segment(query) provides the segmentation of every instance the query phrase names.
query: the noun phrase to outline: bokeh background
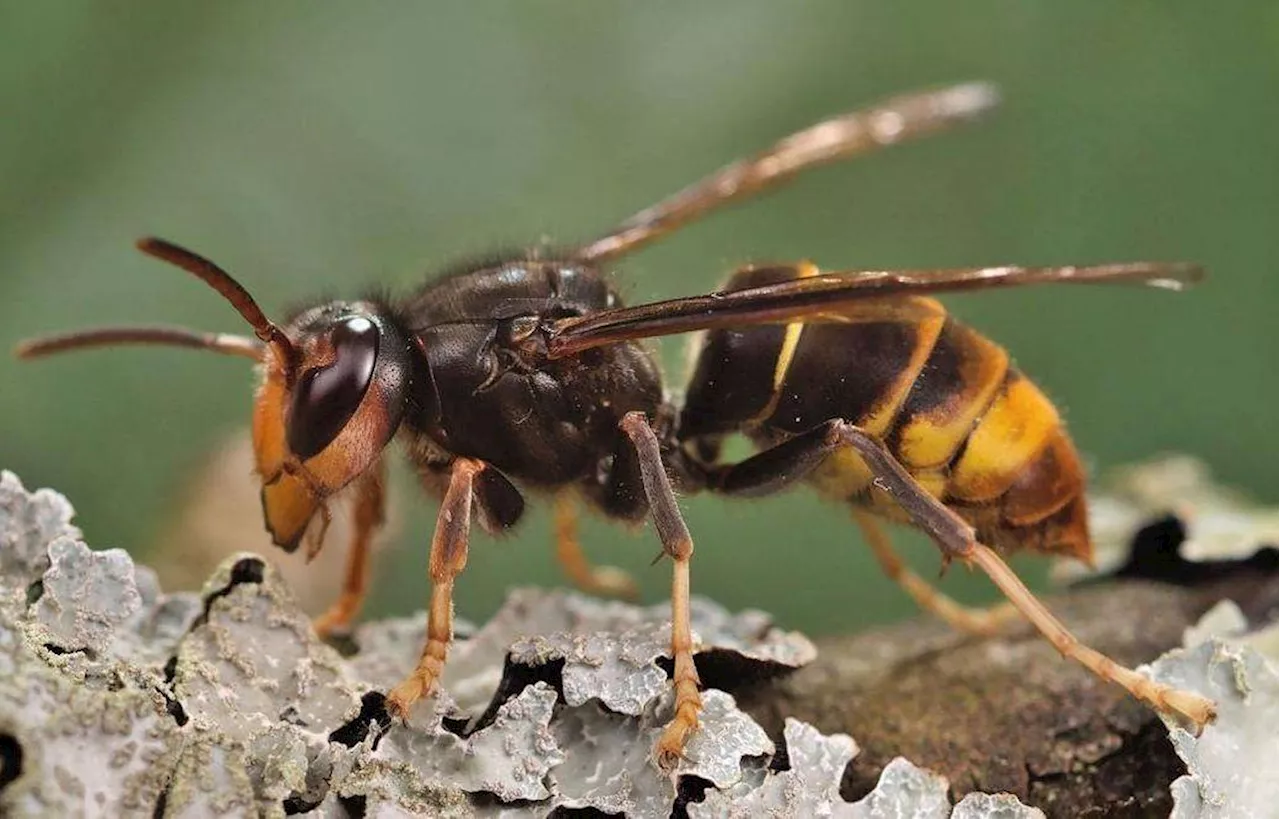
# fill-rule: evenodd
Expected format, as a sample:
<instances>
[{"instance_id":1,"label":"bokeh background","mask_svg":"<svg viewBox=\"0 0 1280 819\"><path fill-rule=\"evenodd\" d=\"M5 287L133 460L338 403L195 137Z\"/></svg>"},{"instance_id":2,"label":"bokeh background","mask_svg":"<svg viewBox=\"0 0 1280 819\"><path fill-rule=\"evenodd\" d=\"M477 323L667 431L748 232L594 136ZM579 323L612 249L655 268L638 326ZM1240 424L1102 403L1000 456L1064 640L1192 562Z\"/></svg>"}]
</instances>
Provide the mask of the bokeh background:
<instances>
[{"instance_id":1,"label":"bokeh background","mask_svg":"<svg viewBox=\"0 0 1280 819\"><path fill-rule=\"evenodd\" d=\"M632 301L707 290L739 262L810 257L825 265L873 267L1175 259L1202 261L1213 273L1207 285L1181 297L1126 288L1049 288L948 299L955 312L1005 344L1060 404L1095 471L1172 449L1200 455L1221 479L1269 501L1276 497L1277 417L1276 98L1277 9L1275 3L1131 2L812 2L376 4L243 2L2 3L0 34L0 342L95 323L143 321L242 331L229 307L187 276L135 254L131 239L154 232L208 254L239 276L269 311L382 283L405 291L450 260L501 246L584 239L723 163L813 121L899 91L978 78L999 83L1007 104L984 124L806 176L779 194L718 215L626 261L620 273ZM92 545L125 547L152 559L191 562L189 508L204 503L206 541L261 546L251 477L240 468L209 475L209 464L247 422L252 374L243 361L176 350L117 349L23 365L0 357L0 465L71 496ZM843 511L799 492L749 504L694 497L685 504L698 545L694 586L731 606L767 607L787 625L823 633L898 617L912 608L879 574ZM477 536L458 597L462 614L482 619L512 583L558 584L545 508L506 542ZM380 558L373 610L403 612L424 603L426 550L434 510L398 472L395 546ZM657 542L592 521L584 533L591 554L637 573L647 600L663 599L669 570L649 565ZM953 570L944 585L965 600L991 599L986 583ZM937 555L918 537L909 544L916 563L932 576ZM664 346L673 382L681 375L679 342Z\"/></svg>"}]
</instances>

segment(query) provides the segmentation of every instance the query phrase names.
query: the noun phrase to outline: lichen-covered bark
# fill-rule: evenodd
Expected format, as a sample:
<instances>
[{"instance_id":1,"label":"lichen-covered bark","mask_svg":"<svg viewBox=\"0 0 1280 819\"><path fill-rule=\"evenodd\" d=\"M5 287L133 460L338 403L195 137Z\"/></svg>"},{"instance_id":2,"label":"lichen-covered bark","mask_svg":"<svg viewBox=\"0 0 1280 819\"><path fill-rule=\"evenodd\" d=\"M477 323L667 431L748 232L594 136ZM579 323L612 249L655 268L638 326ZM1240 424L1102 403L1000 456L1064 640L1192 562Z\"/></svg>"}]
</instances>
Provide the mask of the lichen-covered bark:
<instances>
[{"instance_id":1,"label":"lichen-covered bark","mask_svg":"<svg viewBox=\"0 0 1280 819\"><path fill-rule=\"evenodd\" d=\"M997 640L969 640L932 621L920 619L883 629L818 641L818 659L796 674L739 698L740 705L776 736L785 717L800 719L822 730L855 736L862 751L847 770L841 792L851 800L870 792L886 762L899 755L947 777L957 797L973 790L1009 792L1055 816L1112 815L1126 809L1137 815L1167 814L1172 805L1169 784L1184 771L1159 719L1147 708L1075 664L1061 659L1052 647L1027 628ZM1229 590L1248 598L1275 584L1274 574L1246 572L1224 583L1187 588L1136 580L1110 583L1053 598L1049 604L1082 639L1121 662L1134 665L1150 661L1182 642L1183 632Z\"/></svg>"},{"instance_id":2,"label":"lichen-covered bark","mask_svg":"<svg viewBox=\"0 0 1280 819\"><path fill-rule=\"evenodd\" d=\"M650 749L671 711L668 607L604 603L574 594L517 589L490 623L460 629L440 694L416 709L407 724L392 722L381 694L412 666L423 639L423 616L367 623L354 634L355 653L341 653L317 639L287 586L264 558L243 554L226 559L200 592L161 593L153 573L118 550L96 552L85 546L61 495L26 491L12 474L0 473L0 816L439 816L520 818L583 810L638 817L925 816L1150 815L1176 805L1178 819L1248 810L1276 799L1276 676L1256 652L1207 639L1275 618L1275 552L1216 562L1210 572L1180 563L1178 554L1132 566L1131 579L1076 590L1051 602L1081 637L1126 663L1145 662L1182 643L1185 628L1195 623L1194 649L1166 654L1151 670L1159 678L1205 692L1220 702L1220 720L1201 740L1165 727L1146 709L1056 655L1029 631L987 641L966 640L925 619L818 644L774 627L761 611L731 614L703 599L692 607L706 707L687 754L671 776L653 766ZM1240 602L1201 620L1202 613L1223 596Z\"/></svg>"}]
</instances>

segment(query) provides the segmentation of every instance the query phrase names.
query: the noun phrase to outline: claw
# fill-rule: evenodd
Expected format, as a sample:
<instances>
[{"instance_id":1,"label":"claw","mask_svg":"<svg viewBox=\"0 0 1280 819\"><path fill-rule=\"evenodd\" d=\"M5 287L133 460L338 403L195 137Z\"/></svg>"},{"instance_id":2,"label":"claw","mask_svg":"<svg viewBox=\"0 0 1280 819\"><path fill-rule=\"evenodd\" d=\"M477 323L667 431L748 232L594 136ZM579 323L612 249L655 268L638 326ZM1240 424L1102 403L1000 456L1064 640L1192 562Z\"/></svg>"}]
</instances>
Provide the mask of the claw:
<instances>
[{"instance_id":1,"label":"claw","mask_svg":"<svg viewBox=\"0 0 1280 819\"><path fill-rule=\"evenodd\" d=\"M332 645L338 642L350 642L353 636L353 632L350 622L334 611L330 611L312 620L313 633L323 642Z\"/></svg>"},{"instance_id":2,"label":"claw","mask_svg":"<svg viewBox=\"0 0 1280 819\"><path fill-rule=\"evenodd\" d=\"M386 698L386 708L389 714L403 721L407 721L411 710L414 704L434 691L437 682L435 677L415 674L404 680L389 692Z\"/></svg>"},{"instance_id":3,"label":"claw","mask_svg":"<svg viewBox=\"0 0 1280 819\"><path fill-rule=\"evenodd\" d=\"M1157 707L1162 712L1173 717L1178 723L1191 725L1195 736L1199 737L1207 726L1215 721L1217 716L1216 703L1193 692L1170 688L1165 688L1157 692Z\"/></svg>"},{"instance_id":4,"label":"claw","mask_svg":"<svg viewBox=\"0 0 1280 819\"><path fill-rule=\"evenodd\" d=\"M687 756L685 748L689 737L696 725L689 725L679 720L674 720L666 726L654 747L653 757L656 764L663 772L670 773L684 760L693 761Z\"/></svg>"}]
</instances>

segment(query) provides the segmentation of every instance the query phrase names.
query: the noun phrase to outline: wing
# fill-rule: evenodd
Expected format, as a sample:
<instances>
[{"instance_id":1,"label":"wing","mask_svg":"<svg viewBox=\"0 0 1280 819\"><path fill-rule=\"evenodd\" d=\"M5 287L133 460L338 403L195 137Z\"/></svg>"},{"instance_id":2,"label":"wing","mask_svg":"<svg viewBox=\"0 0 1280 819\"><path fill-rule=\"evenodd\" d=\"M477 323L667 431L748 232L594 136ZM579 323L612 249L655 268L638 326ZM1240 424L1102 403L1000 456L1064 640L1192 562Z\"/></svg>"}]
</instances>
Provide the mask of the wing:
<instances>
[{"instance_id":1,"label":"wing","mask_svg":"<svg viewBox=\"0 0 1280 819\"><path fill-rule=\"evenodd\" d=\"M577 258L597 263L626 254L716 209L781 184L807 168L869 153L887 146L936 132L973 119L997 106L999 99L994 87L984 83L971 83L942 89L894 97L872 107L827 120L785 138L763 152L731 164L666 199L630 217L606 235L578 249Z\"/></svg>"},{"instance_id":2,"label":"wing","mask_svg":"<svg viewBox=\"0 0 1280 819\"><path fill-rule=\"evenodd\" d=\"M1090 266L1048 267L1001 267L906 271L848 271L827 273L764 286L651 303L559 320L553 324L547 350L556 358L594 347L635 339L710 329L790 322L863 321L924 318L934 313L925 300L911 300L908 296L1043 283L1126 283L1179 291L1204 277L1201 267L1187 264L1141 262Z\"/></svg>"}]
</instances>

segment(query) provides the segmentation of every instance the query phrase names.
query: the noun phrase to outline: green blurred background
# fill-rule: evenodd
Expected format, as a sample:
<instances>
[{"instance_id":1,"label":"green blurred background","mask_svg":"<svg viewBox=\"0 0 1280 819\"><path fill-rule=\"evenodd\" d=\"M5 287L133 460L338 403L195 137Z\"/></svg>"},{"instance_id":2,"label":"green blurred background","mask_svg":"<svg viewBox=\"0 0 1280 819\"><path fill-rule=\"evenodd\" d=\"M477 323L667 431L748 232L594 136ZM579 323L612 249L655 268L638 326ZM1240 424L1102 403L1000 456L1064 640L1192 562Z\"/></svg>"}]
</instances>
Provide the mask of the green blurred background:
<instances>
[{"instance_id":1,"label":"green blurred background","mask_svg":"<svg viewBox=\"0 0 1280 819\"><path fill-rule=\"evenodd\" d=\"M270 313L326 295L357 294L374 282L406 289L449 260L500 246L584 239L727 161L818 119L903 90L979 78L1000 84L1007 104L985 124L809 175L776 195L719 215L625 262L624 285L631 301L701 292L744 260L812 258L825 265L874 267L1172 259L1202 261L1213 273L1207 285L1181 297L1126 288L1038 289L948 300L957 313L1005 344L1060 404L1095 470L1174 449L1202 456L1221 479L1272 501L1277 491L1276 10L1275 2L751 2L696 3L61 3L3 3L0 22L0 340L105 322L163 322L242 332L235 314L201 285L132 251L132 238L154 232L208 254L238 275ZM251 376L243 361L181 351L130 349L79 355L25 366L0 357L0 465L71 496L90 542L146 550L176 513L186 487L228 433L247 424ZM902 593L882 579L843 512L801 492L750 504L691 498L686 510L698 543L694 587L730 605L767 607L789 626L833 632L910 612ZM459 593L461 613L479 619L496 606L509 583L558 583L544 508L510 542L478 537ZM375 612L420 607L432 513L400 473L406 520L393 553L380 563ZM662 599L669 579L649 532L625 536L597 520L584 533L592 554L635 571L649 600ZM986 583L953 571L944 584L964 600L990 599ZM914 561L933 575L937 555L916 537ZM665 346L672 380L679 381L680 344Z\"/></svg>"}]
</instances>

